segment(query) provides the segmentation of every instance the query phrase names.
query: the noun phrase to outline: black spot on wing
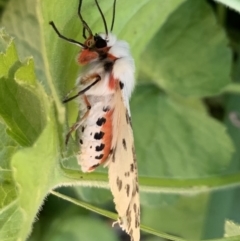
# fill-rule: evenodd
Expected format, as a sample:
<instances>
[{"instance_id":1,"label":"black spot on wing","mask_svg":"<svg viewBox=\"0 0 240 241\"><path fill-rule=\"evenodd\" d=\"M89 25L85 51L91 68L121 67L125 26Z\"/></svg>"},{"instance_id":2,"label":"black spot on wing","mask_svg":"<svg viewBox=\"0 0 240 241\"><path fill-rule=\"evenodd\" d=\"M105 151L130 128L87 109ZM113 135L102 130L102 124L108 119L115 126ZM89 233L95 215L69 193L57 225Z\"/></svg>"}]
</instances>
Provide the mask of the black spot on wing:
<instances>
[{"instance_id":1,"label":"black spot on wing","mask_svg":"<svg viewBox=\"0 0 240 241\"><path fill-rule=\"evenodd\" d=\"M130 115L129 117L129 122L132 129L132 123Z\"/></svg>"},{"instance_id":2,"label":"black spot on wing","mask_svg":"<svg viewBox=\"0 0 240 241\"><path fill-rule=\"evenodd\" d=\"M119 192L120 191L122 187L122 179L121 181L119 177L117 177L116 182Z\"/></svg>"},{"instance_id":3,"label":"black spot on wing","mask_svg":"<svg viewBox=\"0 0 240 241\"><path fill-rule=\"evenodd\" d=\"M105 145L106 144L101 143L101 145L100 146L96 146L95 150L98 151L102 151L104 149Z\"/></svg>"},{"instance_id":4,"label":"black spot on wing","mask_svg":"<svg viewBox=\"0 0 240 241\"><path fill-rule=\"evenodd\" d=\"M125 150L127 150L126 141L123 137L122 142L123 146Z\"/></svg>"},{"instance_id":5,"label":"black spot on wing","mask_svg":"<svg viewBox=\"0 0 240 241\"><path fill-rule=\"evenodd\" d=\"M133 160L136 166L137 159L136 161L136 154L134 146L132 146L132 148Z\"/></svg>"},{"instance_id":6,"label":"black spot on wing","mask_svg":"<svg viewBox=\"0 0 240 241\"><path fill-rule=\"evenodd\" d=\"M130 176L130 172L126 172L124 173L125 177L129 177Z\"/></svg>"},{"instance_id":7,"label":"black spot on wing","mask_svg":"<svg viewBox=\"0 0 240 241\"><path fill-rule=\"evenodd\" d=\"M94 139L99 140L103 138L104 134L104 132L100 131L101 132L96 132L94 135Z\"/></svg>"},{"instance_id":8,"label":"black spot on wing","mask_svg":"<svg viewBox=\"0 0 240 241\"><path fill-rule=\"evenodd\" d=\"M127 183L125 187L127 196L129 197L130 185L128 184Z\"/></svg>"},{"instance_id":9,"label":"black spot on wing","mask_svg":"<svg viewBox=\"0 0 240 241\"><path fill-rule=\"evenodd\" d=\"M130 166L130 171L133 172L134 172L134 164L132 162Z\"/></svg>"},{"instance_id":10,"label":"black spot on wing","mask_svg":"<svg viewBox=\"0 0 240 241\"><path fill-rule=\"evenodd\" d=\"M84 132L85 128L86 127L82 126L82 132Z\"/></svg>"},{"instance_id":11,"label":"black spot on wing","mask_svg":"<svg viewBox=\"0 0 240 241\"><path fill-rule=\"evenodd\" d=\"M115 161L115 157L116 149L117 148L113 149L112 154L113 152L112 159L113 164Z\"/></svg>"},{"instance_id":12,"label":"black spot on wing","mask_svg":"<svg viewBox=\"0 0 240 241\"><path fill-rule=\"evenodd\" d=\"M138 228L139 224L138 223L137 216L135 219L135 228Z\"/></svg>"},{"instance_id":13,"label":"black spot on wing","mask_svg":"<svg viewBox=\"0 0 240 241\"><path fill-rule=\"evenodd\" d=\"M108 106L104 107L103 106L103 111L106 112L108 112L110 109L110 107Z\"/></svg>"},{"instance_id":14,"label":"black spot on wing","mask_svg":"<svg viewBox=\"0 0 240 241\"><path fill-rule=\"evenodd\" d=\"M98 118L97 122L95 123L99 126L101 126L106 122L106 118L102 117L103 118Z\"/></svg>"},{"instance_id":15,"label":"black spot on wing","mask_svg":"<svg viewBox=\"0 0 240 241\"><path fill-rule=\"evenodd\" d=\"M127 216L128 230L130 228L132 220L131 217L131 211L129 208L127 212Z\"/></svg>"},{"instance_id":16,"label":"black spot on wing","mask_svg":"<svg viewBox=\"0 0 240 241\"><path fill-rule=\"evenodd\" d=\"M123 89L124 88L124 84L121 80L119 83L120 89Z\"/></svg>"},{"instance_id":17,"label":"black spot on wing","mask_svg":"<svg viewBox=\"0 0 240 241\"><path fill-rule=\"evenodd\" d=\"M134 212L137 213L137 207L136 203L134 203L133 208Z\"/></svg>"},{"instance_id":18,"label":"black spot on wing","mask_svg":"<svg viewBox=\"0 0 240 241\"><path fill-rule=\"evenodd\" d=\"M101 158L105 155L101 154L99 156L95 156L95 159L100 159L98 160L103 159Z\"/></svg>"},{"instance_id":19,"label":"black spot on wing","mask_svg":"<svg viewBox=\"0 0 240 241\"><path fill-rule=\"evenodd\" d=\"M89 169L94 169L100 165L99 163L94 165Z\"/></svg>"},{"instance_id":20,"label":"black spot on wing","mask_svg":"<svg viewBox=\"0 0 240 241\"><path fill-rule=\"evenodd\" d=\"M126 114L125 112L126 118L126 119L127 124L131 124L130 125L132 128L131 116L130 118L127 108L126 110Z\"/></svg>"},{"instance_id":21,"label":"black spot on wing","mask_svg":"<svg viewBox=\"0 0 240 241\"><path fill-rule=\"evenodd\" d=\"M125 112L126 120L127 124L129 124L129 116L127 108L126 110L126 114Z\"/></svg>"},{"instance_id":22,"label":"black spot on wing","mask_svg":"<svg viewBox=\"0 0 240 241\"><path fill-rule=\"evenodd\" d=\"M136 193L140 192L139 191L139 188L137 183L136 188Z\"/></svg>"},{"instance_id":23,"label":"black spot on wing","mask_svg":"<svg viewBox=\"0 0 240 241\"><path fill-rule=\"evenodd\" d=\"M83 143L82 139L79 140L80 144L84 144Z\"/></svg>"}]
</instances>

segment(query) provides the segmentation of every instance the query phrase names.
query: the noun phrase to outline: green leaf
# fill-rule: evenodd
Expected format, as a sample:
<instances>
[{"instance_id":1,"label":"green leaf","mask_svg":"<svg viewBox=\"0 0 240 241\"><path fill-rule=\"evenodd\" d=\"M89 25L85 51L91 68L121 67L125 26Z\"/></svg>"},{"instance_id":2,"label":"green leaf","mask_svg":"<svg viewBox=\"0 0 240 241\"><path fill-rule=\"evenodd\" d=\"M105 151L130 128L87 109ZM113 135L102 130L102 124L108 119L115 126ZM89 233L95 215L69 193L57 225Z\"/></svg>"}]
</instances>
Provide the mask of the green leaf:
<instances>
[{"instance_id":1,"label":"green leaf","mask_svg":"<svg viewBox=\"0 0 240 241\"><path fill-rule=\"evenodd\" d=\"M95 241L96 237L100 240L113 241L117 241L117 238L112 229L102 222L98 220L87 217L77 215L73 215L66 217L62 215L63 217L55 221L49 228L49 232L40 240L47 241L64 241L68 240L75 241L82 240ZM77 230L76 227L80 227ZM94 226L94 232L92 231Z\"/></svg>"},{"instance_id":2,"label":"green leaf","mask_svg":"<svg viewBox=\"0 0 240 241\"><path fill-rule=\"evenodd\" d=\"M21 1L17 1L11 0L7 5L4 12L1 20L1 24L11 36L15 37L14 41L15 41L17 49L18 49L19 59L23 60L29 57L29 56L33 56L35 62L37 78L43 83L44 87L48 90L46 73L44 61L43 56L43 50L40 26L38 19L37 12L37 1L27 0Z\"/></svg>"},{"instance_id":3,"label":"green leaf","mask_svg":"<svg viewBox=\"0 0 240 241\"><path fill-rule=\"evenodd\" d=\"M27 146L31 145L36 139L41 132L45 124L45 103L41 100L43 93L41 87L37 85L34 73L34 66L32 60L28 60L26 63L21 63L18 59L14 44L10 38L2 31L1 34L1 40L2 42L6 41L6 53L0 53L0 66L3 66L2 71L0 70L0 92L0 114L8 127L8 134L12 136L20 145Z\"/></svg>"},{"instance_id":4,"label":"green leaf","mask_svg":"<svg viewBox=\"0 0 240 241\"><path fill-rule=\"evenodd\" d=\"M0 78L8 76L9 73L8 72L13 65L18 62L18 58L17 56L16 49L13 43L13 39L4 32L3 29L0 29L0 50L1 48L0 57ZM3 52L7 51L6 52L6 53Z\"/></svg>"},{"instance_id":5,"label":"green leaf","mask_svg":"<svg viewBox=\"0 0 240 241\"><path fill-rule=\"evenodd\" d=\"M90 187L92 188L86 187L77 187L74 189L76 192L76 193L83 201L88 202L95 204L100 204L108 202L112 202L113 197L109 190L104 189L100 189L96 187ZM113 208L113 205L112 206Z\"/></svg>"},{"instance_id":6,"label":"green leaf","mask_svg":"<svg viewBox=\"0 0 240 241\"><path fill-rule=\"evenodd\" d=\"M34 70L34 63L32 58L27 60L26 65L24 65L16 71L15 78L17 83L21 84L32 85L34 88L37 85L36 80L36 78Z\"/></svg>"},{"instance_id":7,"label":"green leaf","mask_svg":"<svg viewBox=\"0 0 240 241\"><path fill-rule=\"evenodd\" d=\"M16 143L12 141L6 133L6 129L4 125L0 123L0 171L0 209L1 209L11 203L16 197L17 196L16 189L15 185L13 181L12 172L10 165L10 160L12 156L16 151L17 147Z\"/></svg>"},{"instance_id":8,"label":"green leaf","mask_svg":"<svg viewBox=\"0 0 240 241\"><path fill-rule=\"evenodd\" d=\"M240 12L240 1L238 0L215 0L215 1L220 3L228 7L233 9L234 10L238 12Z\"/></svg>"},{"instance_id":9,"label":"green leaf","mask_svg":"<svg viewBox=\"0 0 240 241\"><path fill-rule=\"evenodd\" d=\"M220 212L215 213L210 216L207 211L210 208L208 202L214 191L209 190L200 194L204 178L210 177L206 183L210 184L210 178L217 184L224 176L227 171L226 168L230 163L233 150L232 143L223 125L208 116L206 112L201 111L189 102L184 102L173 96L168 96L155 87L147 84L137 87L131 103L132 117L136 148L140 177L141 188L144 188L145 184L141 177L152 177L153 179L149 187L154 185L158 186L172 183L172 187L183 186L187 182L194 188L183 191L187 196L177 194L178 190L174 193L173 189L158 191L154 194L150 190L146 189L147 193L141 193L141 202L144 206L142 220L150 227L179 235L185 238L202 238L206 228L204 223L209 222L209 230L211 230L211 235L218 230L222 230L211 228L210 223L219 224L222 220L220 216L225 214L223 207L224 202L218 201L218 205L222 207ZM195 190L197 195L193 195L198 180L201 184ZM186 222L180 222L181 218L187 220ZM162 177L162 181L157 181L158 177ZM216 201L212 201L216 209ZM161 222L162 217L165 217L165 221Z\"/></svg>"},{"instance_id":10,"label":"green leaf","mask_svg":"<svg viewBox=\"0 0 240 241\"><path fill-rule=\"evenodd\" d=\"M58 163L59 152L57 148L58 144L58 134L56 131L56 122L54 121L53 112L52 112L49 117L48 123L42 134L33 147L20 150L13 156L12 163L12 167L14 171L14 178L19 191L18 196L18 205L16 211L9 217L9 221L5 227L5 230L10 231L13 225L19 232L10 236L11 240L15 240L18 236L18 240L25 240L31 230L31 227L37 213L43 201L49 190L53 188L57 184L54 175L58 170L56 167ZM17 220L14 215L21 216L22 221ZM3 231L1 229L0 234L4 235Z\"/></svg>"},{"instance_id":11,"label":"green leaf","mask_svg":"<svg viewBox=\"0 0 240 241\"><path fill-rule=\"evenodd\" d=\"M51 193L56 196L68 201L74 204L85 208L89 210L93 211L102 215L116 220L117 216L114 214L105 210L101 209L83 202L69 197L54 191L51 192ZM158 231L154 229L144 225L141 225L141 230L150 234L151 234L155 235L159 237L163 237L165 239L172 241L194 241L198 240L196 238L192 239L185 239L178 237L173 236L173 235L161 232ZM239 235L231 237L216 239L208 239L204 241L238 241L240 237L240 235Z\"/></svg>"},{"instance_id":12,"label":"green leaf","mask_svg":"<svg viewBox=\"0 0 240 241\"><path fill-rule=\"evenodd\" d=\"M240 151L239 147L240 139L239 124L240 100L240 96L234 92L230 91L224 99L225 117L224 122L228 130L228 132L232 139L235 147L235 151L232 156L231 162L229 168L228 166L229 173L234 172L237 170L240 170L239 162L240 158ZM227 219L232 221L236 223L240 223L240 219L239 214L240 210L239 199L239 190L231 189L226 196L219 197L223 200L227 199L230 205L228 212ZM239 83L240 71L239 73L240 61L238 57L233 65L232 72L232 76L235 86L238 87ZM232 42L235 42L234 46L235 54L240 55L240 46L239 42L240 36L238 33L233 36ZM223 203L222 207L219 208L219 210L226 209L226 203Z\"/></svg>"},{"instance_id":13,"label":"green leaf","mask_svg":"<svg viewBox=\"0 0 240 241\"><path fill-rule=\"evenodd\" d=\"M226 37L222 29L218 26L214 15L212 11L205 1L199 0L194 1L188 1L179 7L169 18L169 19L152 40L147 47L145 52L142 54L141 69L151 79L165 90L169 92L175 92L185 96L197 96L199 97L218 94L230 81L231 61L231 54Z\"/></svg>"},{"instance_id":14,"label":"green leaf","mask_svg":"<svg viewBox=\"0 0 240 241\"><path fill-rule=\"evenodd\" d=\"M34 92L30 90L18 85L13 79L9 78L2 78L0 81L0 87L1 91L0 96L0 113L8 127L8 134L12 136L20 145L24 146L28 146L32 144L36 139L41 132L45 124L45 119L44 107ZM17 107L20 106L20 108Z\"/></svg>"},{"instance_id":15,"label":"green leaf","mask_svg":"<svg viewBox=\"0 0 240 241\"><path fill-rule=\"evenodd\" d=\"M79 71L79 67L76 63L76 57L80 49L59 38L49 25L49 21L53 20L59 30L63 35L83 42L82 33L82 28L77 13L77 9L78 1L75 1L71 4L66 5L64 1L59 1L55 0L50 2L45 0L41 2L40 19L43 23L42 27L44 51L43 52L46 63L47 72L52 76L51 80L61 98L74 86ZM137 61L146 44L163 24L166 20L169 14L177 8L185 0L169 0L167 4L163 3L160 10L161 14L157 11L153 16L153 10L159 7L158 1L152 1L146 0L140 1L136 4L135 0L129 1L117 1L117 14L114 29L114 33L121 39L128 41L131 47L135 60ZM94 33L103 32L104 30L101 16L92 1L84 1L82 8L88 24ZM101 1L101 7L109 25L112 17L112 1ZM76 114L71 118L71 122L75 122ZM76 113L76 108L71 108L68 113L72 111ZM134 19L145 19L140 23ZM148 28L148 34L145 33Z\"/></svg>"},{"instance_id":16,"label":"green leaf","mask_svg":"<svg viewBox=\"0 0 240 241\"><path fill-rule=\"evenodd\" d=\"M233 236L240 235L240 225L231 221L232 220L226 220L225 227L225 237L229 237Z\"/></svg>"},{"instance_id":17,"label":"green leaf","mask_svg":"<svg viewBox=\"0 0 240 241\"><path fill-rule=\"evenodd\" d=\"M78 1L75 1L74 4L66 6L64 1L57 2L55 1L42 1L42 15L41 16L44 20L43 29L46 37L45 42L48 63L54 84L62 96L68 92L74 85L78 70L78 67L75 62L75 56L77 55L77 51L76 47L58 38L56 34L48 23L52 19L60 31L64 35L76 39L82 39L81 33L81 25L75 23L79 21L76 13ZM138 58L145 45L156 32L158 28L164 24L169 14L175 10L183 1L181 0L172 0L162 4L161 13L153 11L159 4L155 1L147 1L146 0L139 2L137 6L135 1L119 1L117 4L117 12L114 31L119 37L129 42L132 47L132 51L136 60ZM87 18L86 20L94 32L99 32L103 31L103 26L101 18L96 8L94 8L92 2L88 1L83 3L82 10ZM111 21L112 11L112 1L104 1L101 4L104 14L109 23ZM83 196L92 196L92 199L96 199L96 191L91 191L87 194L81 190ZM142 23L133 20L135 19L145 19ZM74 122L76 118L76 114L72 114L75 116L71 118L71 122ZM72 108L71 112L76 113L76 109ZM145 29L149 29L148 34L145 34ZM71 16L68 12L74 13ZM62 15L58 15L60 11ZM120 21L116 19L122 19ZM68 63L63 65L62 63Z\"/></svg>"},{"instance_id":18,"label":"green leaf","mask_svg":"<svg viewBox=\"0 0 240 241\"><path fill-rule=\"evenodd\" d=\"M18 236L18 232L20 231L20 225L25 221L24 218L24 214L19 210L17 201L15 201L11 203L3 209L0 210L0 240L14 241L16 240Z\"/></svg>"},{"instance_id":19,"label":"green leaf","mask_svg":"<svg viewBox=\"0 0 240 241\"><path fill-rule=\"evenodd\" d=\"M138 87L133 96L131 104L134 134L140 175L155 177L164 177L193 178L221 174L229 163L233 150L232 142L226 132L225 128L220 123L209 117L204 113L201 113L191 106L183 105L160 91L156 87L149 85L143 85Z\"/></svg>"},{"instance_id":20,"label":"green leaf","mask_svg":"<svg viewBox=\"0 0 240 241\"><path fill-rule=\"evenodd\" d=\"M91 211L95 212L104 216L112 219L117 220L117 215L110 212L102 209L81 201L71 198L57 192L54 191L50 192L54 195L55 195L74 204L85 208ZM166 238L170 240L177 241L184 241L183 239L172 236L165 233L159 232L155 230L150 228L143 225L141 225L141 230L142 230L148 233L157 235L158 236Z\"/></svg>"},{"instance_id":21,"label":"green leaf","mask_svg":"<svg viewBox=\"0 0 240 241\"><path fill-rule=\"evenodd\" d=\"M126 1L117 1L117 12L114 32L130 43L137 63L142 58L147 66L136 66L151 80L162 86L170 95L164 94L156 87L148 85L137 88L132 104L132 117L139 163L142 205L157 208L151 218L155 222L162 218L156 215L161 202L169 202L175 208L183 207L192 209L194 214L201 214L203 219L208 206L208 198L206 194L203 204L198 203L199 199L195 199L195 206L188 206L190 199L198 193L209 191L212 186L214 189L227 188L231 185L240 185L239 174L235 173L224 176L232 154L232 145L223 125L209 117L202 101L193 97L217 93L229 83L230 56L225 37L221 30L217 28L213 15L208 6L200 0L186 2L182 0L161 1L161 9L158 1L143 0L138 2L134 0ZM9 174L3 176L4 182L8 178L12 182L8 190L6 186L0 185L9 193L7 201L0 199L3 208L0 212L0 240L24 240L28 237L37 213L49 191L58 186L69 185L108 187L107 175L99 171L89 174L79 172L79 167L72 169L66 163L72 157L63 157L60 148L65 135L61 125L65 117L64 108L59 101L73 86L78 73L78 67L74 62L79 49L59 39L49 24L49 20L53 20L61 32L67 36L81 41L81 26L77 13L77 0L68 5L65 1L10 0L1 22L14 37L22 59L28 58L21 63L11 39L2 37L0 42L1 54L0 77L1 75L0 114L8 128L8 132L17 143L25 147L15 154L10 165L10 159L18 147L15 142L13 149L9 144L0 154L4 161L0 163L4 173L9 168ZM92 1L84 1L83 9L84 17L95 32L103 31L103 27L100 15ZM58 228L61 224L59 220L55 227L53 239L80 237L80 233L66 222L63 226L65 234L59 233ZM101 6L108 22L111 22L112 8L112 1L102 1ZM176 240L184 240L149 228L152 234ZM93 198L94 193L87 196L90 201L100 203L104 192L100 192L99 198ZM191 235L197 237L202 227L200 226L197 231L191 229ZM156 35L142 56L142 51L155 34ZM74 217L74 225L82 221L82 217ZM181 206L177 201L170 193L180 197ZM161 199L159 193L166 191L166 198ZM198 53L198 59L192 57L191 52ZM188 235L188 231L182 228L181 233ZM152 67L156 69L157 76L153 75ZM186 57L180 56L186 49ZM76 117L76 108L72 108L72 111ZM228 240L240 240L238 236ZM191 98L182 98L179 93ZM187 194L188 198L184 199L182 194ZM105 210L101 210L102 214L109 213ZM168 215L174 219L178 215ZM172 47L167 45L175 41ZM173 224L181 222L176 219ZM14 171L14 184L12 177ZM8 191L15 190L12 194ZM199 224L204 225L208 221ZM92 221L90 225L96 225ZM101 212L92 208L96 212Z\"/></svg>"},{"instance_id":22,"label":"green leaf","mask_svg":"<svg viewBox=\"0 0 240 241\"><path fill-rule=\"evenodd\" d=\"M49 63L47 57L45 42L45 36L43 30L43 21L41 10L41 3L36 0L26 0L18 2L11 0L7 6L4 12L1 23L6 29L8 33L15 37L16 44L20 57L20 59L24 59L30 56L34 58L36 69L36 78L40 80L46 92L49 93L51 92L52 96L56 102L56 106L59 114L59 119L62 124L64 117L64 111L63 107L60 102L55 89L51 75L50 76ZM58 82L59 82L59 79L54 79ZM58 4L56 2L55 8ZM47 28L50 28L49 24Z\"/></svg>"}]
</instances>

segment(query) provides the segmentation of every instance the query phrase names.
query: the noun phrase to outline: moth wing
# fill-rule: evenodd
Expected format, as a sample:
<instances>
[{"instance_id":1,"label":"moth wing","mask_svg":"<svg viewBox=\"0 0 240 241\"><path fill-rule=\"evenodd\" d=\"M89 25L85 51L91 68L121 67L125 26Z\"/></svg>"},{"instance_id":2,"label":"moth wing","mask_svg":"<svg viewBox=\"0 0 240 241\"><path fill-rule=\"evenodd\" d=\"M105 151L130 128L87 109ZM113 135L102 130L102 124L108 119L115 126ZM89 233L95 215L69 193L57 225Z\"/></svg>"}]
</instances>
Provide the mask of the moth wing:
<instances>
[{"instance_id":1,"label":"moth wing","mask_svg":"<svg viewBox=\"0 0 240 241\"><path fill-rule=\"evenodd\" d=\"M113 195L116 208L119 217L118 222L121 228L127 232L131 237L132 241L140 241L140 206L138 185L137 168L136 157L135 153L133 135L130 117L128 109L125 105L122 94L121 89L117 88L114 101L114 108L112 122L113 120L113 134L112 147L113 153L108 162L110 187Z\"/></svg>"}]
</instances>

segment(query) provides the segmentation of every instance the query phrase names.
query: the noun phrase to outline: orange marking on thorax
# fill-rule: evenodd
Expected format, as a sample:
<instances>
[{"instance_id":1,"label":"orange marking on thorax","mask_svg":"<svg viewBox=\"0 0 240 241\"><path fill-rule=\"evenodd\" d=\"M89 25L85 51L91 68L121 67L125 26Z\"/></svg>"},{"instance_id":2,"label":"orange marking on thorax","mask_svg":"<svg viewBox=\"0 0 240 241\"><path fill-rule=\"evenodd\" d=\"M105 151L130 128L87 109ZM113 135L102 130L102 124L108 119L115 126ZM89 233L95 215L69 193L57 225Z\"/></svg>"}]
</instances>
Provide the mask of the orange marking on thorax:
<instances>
[{"instance_id":1,"label":"orange marking on thorax","mask_svg":"<svg viewBox=\"0 0 240 241\"><path fill-rule=\"evenodd\" d=\"M97 59L99 55L96 51L91 51L88 49L82 49L82 50L79 54L77 59L79 64L84 65L95 59Z\"/></svg>"},{"instance_id":2,"label":"orange marking on thorax","mask_svg":"<svg viewBox=\"0 0 240 241\"><path fill-rule=\"evenodd\" d=\"M108 87L112 90L115 89L116 80L114 78L111 72L109 79Z\"/></svg>"},{"instance_id":3,"label":"orange marking on thorax","mask_svg":"<svg viewBox=\"0 0 240 241\"><path fill-rule=\"evenodd\" d=\"M114 89L115 89L116 81L114 78L112 72L110 75L109 81L109 85L108 85L111 90ZM118 58L113 55L108 53L107 56L108 59L114 62L114 61Z\"/></svg>"},{"instance_id":4,"label":"orange marking on thorax","mask_svg":"<svg viewBox=\"0 0 240 241\"><path fill-rule=\"evenodd\" d=\"M114 61L118 58L113 55L109 53L107 54L107 58L113 61Z\"/></svg>"},{"instance_id":5,"label":"orange marking on thorax","mask_svg":"<svg viewBox=\"0 0 240 241\"><path fill-rule=\"evenodd\" d=\"M108 111L105 115L104 118L106 118L106 122L105 123L101 129L101 131L105 133L103 137L103 144L105 145L104 150L103 157L101 161L101 163L105 162L109 155L111 149L112 139L112 120L113 110L110 110L112 111Z\"/></svg>"}]
</instances>

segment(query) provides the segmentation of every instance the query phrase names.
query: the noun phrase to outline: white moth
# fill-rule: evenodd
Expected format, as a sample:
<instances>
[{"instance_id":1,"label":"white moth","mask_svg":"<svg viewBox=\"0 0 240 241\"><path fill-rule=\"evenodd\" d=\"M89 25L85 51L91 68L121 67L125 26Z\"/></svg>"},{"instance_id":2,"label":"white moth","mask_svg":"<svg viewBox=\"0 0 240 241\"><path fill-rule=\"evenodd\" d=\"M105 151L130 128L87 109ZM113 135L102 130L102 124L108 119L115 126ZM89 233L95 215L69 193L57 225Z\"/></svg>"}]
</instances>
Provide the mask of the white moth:
<instances>
[{"instance_id":1,"label":"white moth","mask_svg":"<svg viewBox=\"0 0 240 241\"><path fill-rule=\"evenodd\" d=\"M67 38L60 34L53 22L49 22L60 37L81 47L82 48L78 56L78 63L86 67L82 74L77 80L77 84L79 91L77 95L64 100L66 102L78 97L80 100L80 117L78 122L74 124L67 136L67 140L72 131L77 130L79 135L80 151L77 158L83 172L91 172L98 166L104 162L108 168L110 188L113 195L116 208L119 217L118 222L121 228L127 232L131 237L132 241L140 241L140 209L137 167L129 105L129 100L134 87L134 61L130 53L128 44L124 41L117 39L114 34L108 32L106 22L98 3L97 0L95 0L96 4L103 19L105 30L105 34L97 34L93 35L91 30L82 17L81 10L82 0L79 1L78 14L83 25L83 35L86 40L83 44L71 39ZM112 31L114 21L115 13L116 0L114 0L113 15L111 30ZM86 39L85 33L87 29L89 35Z\"/></svg>"}]
</instances>

